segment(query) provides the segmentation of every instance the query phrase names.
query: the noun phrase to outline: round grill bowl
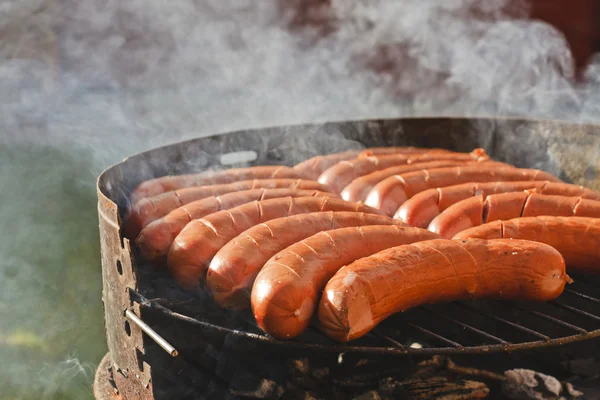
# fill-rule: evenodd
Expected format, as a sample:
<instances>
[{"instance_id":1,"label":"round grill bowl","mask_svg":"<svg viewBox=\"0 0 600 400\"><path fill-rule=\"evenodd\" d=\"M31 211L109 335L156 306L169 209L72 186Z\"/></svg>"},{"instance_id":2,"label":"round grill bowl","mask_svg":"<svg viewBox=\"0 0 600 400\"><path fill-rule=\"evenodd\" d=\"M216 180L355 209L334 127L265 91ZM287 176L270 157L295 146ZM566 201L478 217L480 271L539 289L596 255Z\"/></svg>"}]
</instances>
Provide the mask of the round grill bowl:
<instances>
[{"instance_id":1,"label":"round grill bowl","mask_svg":"<svg viewBox=\"0 0 600 400\"><path fill-rule=\"evenodd\" d=\"M266 362L293 356L355 354L370 356L422 356L436 354L488 354L557 346L600 336L600 300L592 294L600 288L600 279L592 276L575 277L576 283L556 302L535 305L492 302L462 303L425 307L392 317L364 338L343 345L330 341L313 327L294 341L278 341L261 333L248 314L221 311L205 297L191 297L180 291L168 276L146 266L136 255L131 243L121 235L121 224L129 193L139 182L159 176L203 171L209 168L236 168L257 165L292 165L316 155L374 146L404 146L441 147L466 152L481 146L495 159L521 167L544 169L568 181L600 191L600 127L558 122L514 119L416 118L339 122L266 128L218 134L154 149L128 158L104 171L98 179L98 189L106 333L115 384L123 392L142 397L156 385L156 376L179 368L183 371L190 366L208 371L218 366L222 355L215 355L215 349L231 352L237 358L262 356ZM180 356L173 358L159 347L125 316L126 309L132 311L178 350Z\"/></svg>"}]
</instances>

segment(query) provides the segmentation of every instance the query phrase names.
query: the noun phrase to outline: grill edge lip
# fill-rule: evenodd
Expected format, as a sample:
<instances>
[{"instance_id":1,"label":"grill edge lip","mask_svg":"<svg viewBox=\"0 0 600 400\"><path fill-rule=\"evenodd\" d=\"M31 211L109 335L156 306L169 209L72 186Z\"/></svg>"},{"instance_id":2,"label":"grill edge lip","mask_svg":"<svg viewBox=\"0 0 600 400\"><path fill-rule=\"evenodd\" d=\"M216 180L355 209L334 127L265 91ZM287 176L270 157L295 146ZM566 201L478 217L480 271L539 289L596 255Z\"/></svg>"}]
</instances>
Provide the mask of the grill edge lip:
<instances>
[{"instance_id":1,"label":"grill edge lip","mask_svg":"<svg viewBox=\"0 0 600 400\"><path fill-rule=\"evenodd\" d=\"M358 353L366 355L424 356L431 355L451 355L464 354L471 355L518 351L541 348L560 346L600 337L600 329L550 339L515 343L453 347L429 347L417 348L405 347L359 346L339 344L331 345L325 345L313 343L305 343L293 341L284 341L273 338L265 334L258 334L230 328L217 325L175 312L166 307L143 298L138 292L133 295L141 300L141 310L155 312L168 317L218 333L248 340L263 344L268 344L281 347L290 348L323 351L334 353Z\"/></svg>"},{"instance_id":2,"label":"grill edge lip","mask_svg":"<svg viewBox=\"0 0 600 400\"><path fill-rule=\"evenodd\" d=\"M147 313L160 312L155 305L137 301L131 293L136 291L144 279L137 269L133 246L122 236L120 215L126 202L127 192L139 177L138 171L131 171L131 165L151 166L163 160L156 156L183 149L192 144L210 144L214 147L224 141L226 146L237 134L247 138L262 135L282 134L288 130L319 129L328 133L331 129L346 130L341 135L357 142L357 136L376 142L383 137L389 140L397 126L402 131L404 124L410 124L410 129L433 128L448 128L452 130L479 129L481 124L488 124L493 133L487 144L490 149L505 151L499 146L497 126L506 123L509 127L522 125L529 129L555 130L557 136L562 132L585 131L589 136L600 133L600 126L566 121L540 120L515 117L502 118L490 117L436 117L391 118L371 120L360 119L256 128L220 133L156 148L127 157L121 162L107 168L99 175L97 182L97 192L99 200L99 216L106 226L101 226L101 240L107 257L103 261L103 276L113 268L112 263L113 250L119 253L126 271L125 277L115 279L119 290L129 288L129 301ZM268 336L218 325L183 315L164 307L169 312L164 315L215 333L281 348L313 350L325 352L404 356L422 355L489 354L559 346L600 337L600 329L592 330L561 337L514 343L503 343L469 346L412 348L401 346L361 346L355 345L306 343L278 340ZM164 175L164 169L158 168L155 177ZM115 290L115 287L108 287L105 276L105 290ZM116 329L115 325L106 327L108 331ZM104 242L110 242L114 249L106 246ZM112 313L105 307L105 315ZM401 131L400 142L405 139ZM265 160L257 159L255 163L261 163ZM104 304L112 308L117 304ZM137 346L144 347L142 341ZM396 144L397 138L391 137Z\"/></svg>"}]
</instances>

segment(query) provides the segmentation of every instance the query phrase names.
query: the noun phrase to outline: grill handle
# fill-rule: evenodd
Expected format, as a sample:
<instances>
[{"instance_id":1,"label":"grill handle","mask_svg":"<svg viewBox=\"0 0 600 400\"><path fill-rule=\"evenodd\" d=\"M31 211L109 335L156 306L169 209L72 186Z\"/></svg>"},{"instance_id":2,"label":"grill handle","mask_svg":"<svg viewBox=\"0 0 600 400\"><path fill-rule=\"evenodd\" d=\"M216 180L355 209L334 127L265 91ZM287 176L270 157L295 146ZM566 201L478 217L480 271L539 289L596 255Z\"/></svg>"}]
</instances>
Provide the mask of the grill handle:
<instances>
[{"instance_id":1,"label":"grill handle","mask_svg":"<svg viewBox=\"0 0 600 400\"><path fill-rule=\"evenodd\" d=\"M178 357L178 351L169 343L161 336L148 325L139 318L134 312L129 309L125 310L125 315L128 320L135 324L152 339L161 347L173 357Z\"/></svg>"}]
</instances>

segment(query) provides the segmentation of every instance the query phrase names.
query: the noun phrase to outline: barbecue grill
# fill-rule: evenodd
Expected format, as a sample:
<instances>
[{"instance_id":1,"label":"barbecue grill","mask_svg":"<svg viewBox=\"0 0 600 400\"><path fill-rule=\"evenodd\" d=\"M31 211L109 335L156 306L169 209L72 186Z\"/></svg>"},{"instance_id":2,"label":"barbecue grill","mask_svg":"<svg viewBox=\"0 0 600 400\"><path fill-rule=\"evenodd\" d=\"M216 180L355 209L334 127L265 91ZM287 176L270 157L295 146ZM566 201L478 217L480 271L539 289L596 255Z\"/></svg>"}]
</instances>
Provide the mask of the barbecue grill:
<instances>
[{"instance_id":1,"label":"barbecue grill","mask_svg":"<svg viewBox=\"0 0 600 400\"><path fill-rule=\"evenodd\" d=\"M148 265L136 254L131 242L122 235L122 218L131 190L141 181L165 175L258 165L292 165L316 155L375 146L403 146L440 147L465 152L481 146L495 159L521 167L544 169L569 182L600 190L600 127L559 122L515 119L419 118L338 122L277 127L217 134L156 149L130 157L104 171L98 179L98 189L106 334L109 352L98 369L95 392L98 399L180 399L238 397L280 398L284 393L329 391L339 398L368 391L371 383L391 374L402 374L399 368L438 355L475 359L475 363L495 357L499 360L513 359L523 352L531 365L547 365L576 357L579 352L589 357L598 348L599 340L576 343L600 337L600 276L571 275L575 280L556 301L536 304L492 301L463 302L421 307L389 318L364 337L346 344L339 344L322 335L315 324L295 340L283 341L270 338L258 328L249 311L221 310L205 295L185 292L178 287L165 271Z\"/></svg>"}]
</instances>

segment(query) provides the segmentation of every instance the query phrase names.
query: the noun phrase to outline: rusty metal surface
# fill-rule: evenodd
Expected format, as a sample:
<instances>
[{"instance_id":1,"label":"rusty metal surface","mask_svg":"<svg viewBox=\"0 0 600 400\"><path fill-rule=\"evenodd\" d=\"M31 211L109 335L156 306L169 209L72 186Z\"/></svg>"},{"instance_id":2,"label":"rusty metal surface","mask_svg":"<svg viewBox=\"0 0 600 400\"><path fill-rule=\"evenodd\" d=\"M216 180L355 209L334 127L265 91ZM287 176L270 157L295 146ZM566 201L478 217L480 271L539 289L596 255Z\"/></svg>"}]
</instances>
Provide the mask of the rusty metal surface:
<instances>
[{"instance_id":1,"label":"rusty metal surface","mask_svg":"<svg viewBox=\"0 0 600 400\"><path fill-rule=\"evenodd\" d=\"M136 325L129 323L125 317L125 310L132 306L128 290L136 288L137 284L133 263L130 244L128 240L121 240L120 229L120 220L116 204L98 190L98 206L101 247L103 287L102 298L105 315L105 330L115 381L119 384L125 376L128 382L135 383L129 390L127 386L119 385L126 398L147 399L153 399L150 377L151 375L150 366L144 364L140 358L144 350L142 332Z\"/></svg>"},{"instance_id":2,"label":"rusty metal surface","mask_svg":"<svg viewBox=\"0 0 600 400\"><path fill-rule=\"evenodd\" d=\"M96 400L124 400L122 396L120 395L113 378L109 352L107 353L100 362L96 371L93 387L94 396Z\"/></svg>"},{"instance_id":3,"label":"rusty metal surface","mask_svg":"<svg viewBox=\"0 0 600 400\"><path fill-rule=\"evenodd\" d=\"M188 317L145 304L142 308L138 299L132 299L132 293L146 294L148 284L136 265L136 258L128 240L121 237L121 216L128 204L128 194L139 182L158 176L216 169L271 164L291 165L315 155L368 146L408 145L447 148L460 151L467 151L482 146L493 158L522 167L541 168L566 180L600 190L600 127L568 124L552 121L533 121L510 119L487 119L417 118L413 119L337 122L322 124L275 127L211 136L156 149L130 157L103 172L98 181L98 209L100 220L103 278L103 298L107 341L116 383L125 399L157 399L154 386L159 370L194 371L197 354L205 354L204 347L234 343L240 349L264 348L334 353L355 351L374 355L481 354L557 346L599 336L600 331L579 332L554 339L514 343L508 346L504 343L481 346L455 346L408 349L390 342L384 346L342 346L334 344L278 342L259 334L221 326L213 321ZM154 328L180 351L182 356L174 359L157 346L133 323L126 327L125 310L130 307L143 320ZM257 154L257 160L226 166L220 164L221 155L230 152L251 150Z\"/></svg>"}]
</instances>

